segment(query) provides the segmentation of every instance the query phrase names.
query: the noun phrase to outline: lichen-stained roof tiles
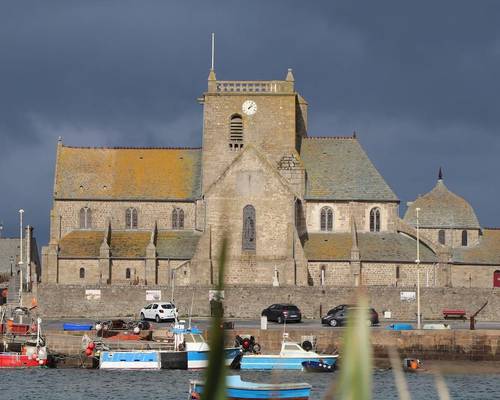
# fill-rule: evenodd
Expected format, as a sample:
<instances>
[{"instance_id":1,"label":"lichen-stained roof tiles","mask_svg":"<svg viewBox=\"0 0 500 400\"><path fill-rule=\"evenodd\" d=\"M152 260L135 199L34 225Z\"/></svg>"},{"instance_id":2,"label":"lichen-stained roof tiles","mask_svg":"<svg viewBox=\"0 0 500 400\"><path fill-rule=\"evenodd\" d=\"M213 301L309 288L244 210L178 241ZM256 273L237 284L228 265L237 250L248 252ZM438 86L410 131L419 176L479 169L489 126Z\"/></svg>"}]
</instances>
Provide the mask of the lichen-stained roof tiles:
<instances>
[{"instance_id":1,"label":"lichen-stained roof tiles","mask_svg":"<svg viewBox=\"0 0 500 400\"><path fill-rule=\"evenodd\" d=\"M59 242L59 257L66 258L99 258L100 247L103 241L105 235L104 231L89 231L83 230L81 231L73 231L63 237Z\"/></svg>"},{"instance_id":2,"label":"lichen-stained roof tiles","mask_svg":"<svg viewBox=\"0 0 500 400\"><path fill-rule=\"evenodd\" d=\"M334 200L347 201L351 200L366 201L399 201L397 197L374 166L357 140L350 137L310 137L303 140L301 148L301 156L307 172L306 198L314 200Z\"/></svg>"},{"instance_id":3,"label":"lichen-stained roof tiles","mask_svg":"<svg viewBox=\"0 0 500 400\"><path fill-rule=\"evenodd\" d=\"M159 258L182 259L187 260L193 257L197 247L201 234L191 231L159 231L157 237L156 250Z\"/></svg>"},{"instance_id":4,"label":"lichen-stained roof tiles","mask_svg":"<svg viewBox=\"0 0 500 400\"><path fill-rule=\"evenodd\" d=\"M438 180L436 186L428 193L416 199L408 208L404 217L404 221L416 227L416 208L420 208L419 217L419 225L423 228L471 228L480 229L479 221L471 205L463 198L455 194L448 189L442 180Z\"/></svg>"},{"instance_id":5,"label":"lichen-stained roof tiles","mask_svg":"<svg viewBox=\"0 0 500 400\"><path fill-rule=\"evenodd\" d=\"M89 148L69 147L60 145L58 152L54 192L54 199L104 199L151 200L190 200L199 198L201 194L201 149L149 148Z\"/></svg>"},{"instance_id":6,"label":"lichen-stained roof tiles","mask_svg":"<svg viewBox=\"0 0 500 400\"><path fill-rule=\"evenodd\" d=\"M414 263L416 256L416 240L404 234L398 233L358 233L358 244L361 261L370 262L399 262ZM317 233L308 235L308 239L305 243L304 248L308 261L349 261L352 244L352 233ZM437 257L428 247L421 243L420 250L420 257L422 262L437 262Z\"/></svg>"},{"instance_id":7,"label":"lichen-stained roof tiles","mask_svg":"<svg viewBox=\"0 0 500 400\"><path fill-rule=\"evenodd\" d=\"M156 250L158 258L188 260L192 258L196 250L201 234L188 230L183 231L159 231L156 240ZM59 243L60 248L59 255L62 258L98 258L101 246L105 235L104 231L77 230L68 234L61 239ZM145 231L112 231L110 243L111 258L136 259L144 259L146 255L146 250L151 238L151 232Z\"/></svg>"},{"instance_id":8,"label":"lichen-stained roof tiles","mask_svg":"<svg viewBox=\"0 0 500 400\"><path fill-rule=\"evenodd\" d=\"M481 265L500 265L500 229L484 229L480 238L479 244L469 247L461 247L453 249L452 262L458 264Z\"/></svg>"}]
</instances>

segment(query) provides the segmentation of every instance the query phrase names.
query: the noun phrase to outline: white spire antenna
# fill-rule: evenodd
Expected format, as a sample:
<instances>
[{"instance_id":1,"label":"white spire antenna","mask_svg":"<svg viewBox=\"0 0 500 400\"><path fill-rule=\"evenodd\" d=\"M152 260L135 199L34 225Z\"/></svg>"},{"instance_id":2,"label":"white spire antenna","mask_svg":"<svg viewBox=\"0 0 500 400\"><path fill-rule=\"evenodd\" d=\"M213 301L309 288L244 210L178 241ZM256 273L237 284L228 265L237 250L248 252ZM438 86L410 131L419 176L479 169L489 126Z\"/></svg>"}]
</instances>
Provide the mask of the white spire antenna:
<instances>
[{"instance_id":1,"label":"white spire antenna","mask_svg":"<svg viewBox=\"0 0 500 400\"><path fill-rule=\"evenodd\" d=\"M215 46L215 33L212 32L211 37L211 70L214 70L214 64Z\"/></svg>"}]
</instances>

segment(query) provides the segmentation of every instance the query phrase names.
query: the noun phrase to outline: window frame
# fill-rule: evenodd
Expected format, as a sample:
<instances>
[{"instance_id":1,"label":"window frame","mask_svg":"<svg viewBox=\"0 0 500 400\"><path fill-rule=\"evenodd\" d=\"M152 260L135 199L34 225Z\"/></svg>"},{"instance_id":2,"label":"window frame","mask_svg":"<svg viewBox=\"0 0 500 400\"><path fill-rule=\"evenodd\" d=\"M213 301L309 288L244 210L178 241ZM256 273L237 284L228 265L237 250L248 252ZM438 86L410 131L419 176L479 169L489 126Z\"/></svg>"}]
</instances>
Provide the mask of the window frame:
<instances>
[{"instance_id":1,"label":"window frame","mask_svg":"<svg viewBox=\"0 0 500 400\"><path fill-rule=\"evenodd\" d=\"M126 209L125 216L125 229L130 230L138 229L138 213L137 208L133 207L130 207Z\"/></svg>"},{"instance_id":2,"label":"window frame","mask_svg":"<svg viewBox=\"0 0 500 400\"><path fill-rule=\"evenodd\" d=\"M333 232L333 227L334 213L332 207L328 206L323 206L320 211L320 231L323 232Z\"/></svg>"},{"instance_id":3,"label":"window frame","mask_svg":"<svg viewBox=\"0 0 500 400\"><path fill-rule=\"evenodd\" d=\"M373 233L377 233L381 231L381 210L380 208L376 206L377 207L373 207L370 209L369 220L369 231Z\"/></svg>"},{"instance_id":4,"label":"window frame","mask_svg":"<svg viewBox=\"0 0 500 400\"><path fill-rule=\"evenodd\" d=\"M255 252L256 250L256 211L254 205L248 204L243 208L242 229L242 251Z\"/></svg>"}]
</instances>

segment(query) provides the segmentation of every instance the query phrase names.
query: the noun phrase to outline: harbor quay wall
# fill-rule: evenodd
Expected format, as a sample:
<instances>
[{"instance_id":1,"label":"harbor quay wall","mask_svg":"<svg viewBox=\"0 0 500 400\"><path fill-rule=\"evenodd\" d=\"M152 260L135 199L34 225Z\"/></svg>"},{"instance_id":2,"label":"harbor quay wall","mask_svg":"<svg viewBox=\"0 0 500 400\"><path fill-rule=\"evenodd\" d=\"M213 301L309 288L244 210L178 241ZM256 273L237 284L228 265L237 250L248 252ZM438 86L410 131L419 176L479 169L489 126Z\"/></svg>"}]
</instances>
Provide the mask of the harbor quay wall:
<instances>
[{"instance_id":1,"label":"harbor quay wall","mask_svg":"<svg viewBox=\"0 0 500 400\"><path fill-rule=\"evenodd\" d=\"M390 311L393 320L415 320L417 311L417 303L415 299L415 288L373 287L356 288L348 287L333 287L327 288L287 286L273 287L227 286L224 291L224 315L228 318L259 318L262 310L274 303L293 303L299 306L305 318L318 318L336 305L354 303L360 291L367 296L369 304L378 311L382 320L384 311ZM125 285L127 286L94 286L39 284L35 291L37 298L39 312L43 318L89 318L96 319L110 317L139 317L139 311L146 304L154 300L170 301L172 292L172 287L160 287ZM464 309L468 316L475 312L488 300L488 304L476 318L480 321L500 321L500 288L491 289L449 288L421 288L421 312L424 320L433 320L442 319L442 309L447 308ZM188 315L192 308L192 316L210 316L209 292L213 288L206 286L175 287L173 297L181 316Z\"/></svg>"},{"instance_id":2,"label":"harbor quay wall","mask_svg":"<svg viewBox=\"0 0 500 400\"><path fill-rule=\"evenodd\" d=\"M395 348L401 357L417 357L424 360L449 360L500 361L500 331L492 330L469 331L465 330L451 330L431 331L427 330L399 331L371 330L371 341L375 358L388 358L389 347ZM314 338L316 342L316 350L320 352L331 353L337 350L342 355L344 329L305 329L289 325L287 329L290 339L300 343L310 337ZM231 339L236 335L253 335L263 350L271 352L280 352L283 331L278 329L265 330L244 328L228 331L227 344L232 343Z\"/></svg>"},{"instance_id":3,"label":"harbor quay wall","mask_svg":"<svg viewBox=\"0 0 500 400\"><path fill-rule=\"evenodd\" d=\"M420 331L399 331L371 330L371 340L375 359L388 359L388 350L391 346L396 349L401 357L416 357L426 360L441 360L452 361L457 360L490 361L500 362L500 331L492 330L482 330L470 331L464 330ZM49 330L44 333L51 353L56 353L65 356L73 357L73 360L65 360L67 366L80 366L85 357L83 356L82 339L83 335L95 337L95 331L77 332L65 332L53 330ZM314 337L317 352L331 353L337 350L342 354L344 329L313 329L289 325L287 329L290 339L299 342ZM281 329L264 330L253 328L226 330L226 346L233 346L235 335L253 335L261 346L264 352L274 353L279 352L283 333Z\"/></svg>"}]
</instances>

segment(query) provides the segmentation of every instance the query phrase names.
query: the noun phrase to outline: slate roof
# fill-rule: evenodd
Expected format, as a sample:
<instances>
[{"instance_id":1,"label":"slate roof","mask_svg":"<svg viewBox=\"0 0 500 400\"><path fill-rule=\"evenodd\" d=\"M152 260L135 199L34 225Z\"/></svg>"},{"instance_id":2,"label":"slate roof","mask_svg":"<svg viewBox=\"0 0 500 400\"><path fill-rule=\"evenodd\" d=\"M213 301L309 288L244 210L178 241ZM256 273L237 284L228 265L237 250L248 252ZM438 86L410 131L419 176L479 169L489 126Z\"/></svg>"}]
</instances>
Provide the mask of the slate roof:
<instances>
[{"instance_id":1,"label":"slate roof","mask_svg":"<svg viewBox=\"0 0 500 400\"><path fill-rule=\"evenodd\" d=\"M453 252L452 257L452 262L458 264L487 265L500 265L500 229L483 229L482 234L478 245L470 247L461 247L452 249Z\"/></svg>"},{"instance_id":2,"label":"slate roof","mask_svg":"<svg viewBox=\"0 0 500 400\"><path fill-rule=\"evenodd\" d=\"M416 240L404 234L398 233L358 233L358 245L360 252L360 260L366 262L390 262L411 263L415 262L416 256ZM352 233L314 233L309 234L304 246L306 257L309 261L349 261L352 247ZM420 257L422 262L437 262L437 258L433 251L421 242L420 251Z\"/></svg>"},{"instance_id":3,"label":"slate roof","mask_svg":"<svg viewBox=\"0 0 500 400\"><path fill-rule=\"evenodd\" d=\"M372 163L356 138L352 137L310 137L303 140L300 154L307 172L306 199L316 200L365 201L389 201L398 202L399 200Z\"/></svg>"},{"instance_id":4,"label":"slate roof","mask_svg":"<svg viewBox=\"0 0 500 400\"><path fill-rule=\"evenodd\" d=\"M54 194L54 199L73 199L174 200L190 200L199 198L201 194L201 149L157 148L92 148L70 147L59 145L57 155Z\"/></svg>"},{"instance_id":5,"label":"slate roof","mask_svg":"<svg viewBox=\"0 0 500 400\"><path fill-rule=\"evenodd\" d=\"M421 228L453 228L460 229L464 228L475 229L481 229L476 215L472 207L466 200L450 191L445 185L443 181L439 179L435 187L428 193L416 199L408 208L404 217L404 221L411 225L416 226L416 207L420 208L419 215L419 223Z\"/></svg>"},{"instance_id":6,"label":"slate roof","mask_svg":"<svg viewBox=\"0 0 500 400\"><path fill-rule=\"evenodd\" d=\"M183 260L192 258L195 252L201 234L191 231L162 231L158 232L156 242L156 250L159 258L181 259ZM98 258L101 245L103 241L105 233L104 231L98 231L76 230L68 234L61 239L59 243L60 248L59 253L59 257L64 258ZM145 258L146 254L146 248L150 242L151 232L145 231L112 231L110 243L111 258Z\"/></svg>"}]
</instances>

